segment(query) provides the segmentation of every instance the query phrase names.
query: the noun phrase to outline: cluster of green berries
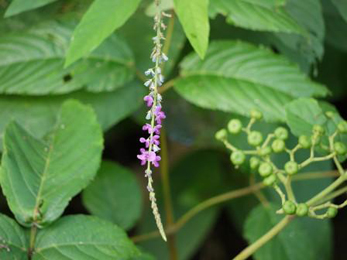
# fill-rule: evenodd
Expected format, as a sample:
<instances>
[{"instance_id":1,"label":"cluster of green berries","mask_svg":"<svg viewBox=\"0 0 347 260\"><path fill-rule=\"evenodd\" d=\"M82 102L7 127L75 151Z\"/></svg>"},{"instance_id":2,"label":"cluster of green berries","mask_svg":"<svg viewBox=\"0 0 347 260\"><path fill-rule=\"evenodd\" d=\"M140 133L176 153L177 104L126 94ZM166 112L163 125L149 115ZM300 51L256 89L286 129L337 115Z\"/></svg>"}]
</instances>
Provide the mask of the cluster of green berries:
<instances>
[{"instance_id":1,"label":"cluster of green berries","mask_svg":"<svg viewBox=\"0 0 347 260\"><path fill-rule=\"evenodd\" d=\"M282 208L285 214L290 215L296 215L300 217L303 217L308 215L309 213L309 208L307 204L305 203L301 203L297 204L292 201L288 200L282 206ZM325 213L325 216L328 218L334 218L337 214L338 213L338 209L335 207L328 207Z\"/></svg>"}]
</instances>

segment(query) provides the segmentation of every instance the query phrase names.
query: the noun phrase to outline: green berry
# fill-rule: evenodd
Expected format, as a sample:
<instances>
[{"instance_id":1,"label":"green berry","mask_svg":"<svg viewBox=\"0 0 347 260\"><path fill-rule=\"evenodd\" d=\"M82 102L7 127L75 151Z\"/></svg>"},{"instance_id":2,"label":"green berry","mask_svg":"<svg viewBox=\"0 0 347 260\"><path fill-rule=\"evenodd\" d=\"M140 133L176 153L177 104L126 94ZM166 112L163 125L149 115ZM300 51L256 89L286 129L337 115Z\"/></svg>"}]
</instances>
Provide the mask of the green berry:
<instances>
[{"instance_id":1,"label":"green berry","mask_svg":"<svg viewBox=\"0 0 347 260\"><path fill-rule=\"evenodd\" d=\"M313 128L313 134L319 135L323 135L325 132L324 128L320 125L314 125Z\"/></svg>"},{"instance_id":2,"label":"green berry","mask_svg":"<svg viewBox=\"0 0 347 260\"><path fill-rule=\"evenodd\" d=\"M335 142L334 145L334 151L339 155L345 155L347 153L347 149L345 145L346 144L344 144L341 142Z\"/></svg>"},{"instance_id":3,"label":"green berry","mask_svg":"<svg viewBox=\"0 0 347 260\"><path fill-rule=\"evenodd\" d=\"M340 133L347 133L347 121L343 121L339 123L337 127L337 128Z\"/></svg>"},{"instance_id":4,"label":"green berry","mask_svg":"<svg viewBox=\"0 0 347 260\"><path fill-rule=\"evenodd\" d=\"M338 209L333 207L329 207L326 213L326 216L329 218L333 218L337 215L338 211Z\"/></svg>"},{"instance_id":5,"label":"green berry","mask_svg":"<svg viewBox=\"0 0 347 260\"><path fill-rule=\"evenodd\" d=\"M296 206L294 202L290 201L286 201L283 205L282 207L284 211L287 215L291 215L295 214L296 210Z\"/></svg>"},{"instance_id":6,"label":"green berry","mask_svg":"<svg viewBox=\"0 0 347 260\"><path fill-rule=\"evenodd\" d=\"M271 164L266 162L262 162L264 163L261 163L258 170L259 174L263 177L267 177L273 173L273 168Z\"/></svg>"},{"instance_id":7,"label":"green berry","mask_svg":"<svg viewBox=\"0 0 347 260\"><path fill-rule=\"evenodd\" d=\"M311 147L312 145L311 139L307 136L303 135L299 137L299 143L302 148L307 149Z\"/></svg>"},{"instance_id":8,"label":"green berry","mask_svg":"<svg viewBox=\"0 0 347 260\"><path fill-rule=\"evenodd\" d=\"M255 169L258 168L258 167L260 163L260 159L256 157L251 157L250 160L250 165L251 169Z\"/></svg>"},{"instance_id":9,"label":"green berry","mask_svg":"<svg viewBox=\"0 0 347 260\"><path fill-rule=\"evenodd\" d=\"M308 213L309 208L308 207L305 203L301 203L297 205L296 211L296 215L302 217L307 215Z\"/></svg>"},{"instance_id":10,"label":"green berry","mask_svg":"<svg viewBox=\"0 0 347 260\"><path fill-rule=\"evenodd\" d=\"M242 124L240 120L236 119L231 119L233 120L230 120L228 124L228 128L229 132L233 134L237 134L241 132L242 128Z\"/></svg>"},{"instance_id":11,"label":"green berry","mask_svg":"<svg viewBox=\"0 0 347 260\"><path fill-rule=\"evenodd\" d=\"M275 131L275 134L276 138L283 140L286 140L287 139L289 134L288 135L288 130L286 128L282 127L278 127Z\"/></svg>"},{"instance_id":12,"label":"green berry","mask_svg":"<svg viewBox=\"0 0 347 260\"><path fill-rule=\"evenodd\" d=\"M248 143L252 146L259 146L263 141L263 137L261 133L257 131L252 131L248 136Z\"/></svg>"},{"instance_id":13,"label":"green berry","mask_svg":"<svg viewBox=\"0 0 347 260\"><path fill-rule=\"evenodd\" d=\"M271 174L271 175L265 178L264 177L263 184L266 186L271 186L275 183L277 179L275 175L273 174Z\"/></svg>"},{"instance_id":14,"label":"green berry","mask_svg":"<svg viewBox=\"0 0 347 260\"><path fill-rule=\"evenodd\" d=\"M227 131L226 129L223 129L219 130L217 133L216 131L215 138L220 141L221 141L226 139L227 137Z\"/></svg>"},{"instance_id":15,"label":"green berry","mask_svg":"<svg viewBox=\"0 0 347 260\"><path fill-rule=\"evenodd\" d=\"M241 151L236 151L231 154L231 160L234 165L240 165L244 163L246 159L246 158L245 154Z\"/></svg>"},{"instance_id":16,"label":"green berry","mask_svg":"<svg viewBox=\"0 0 347 260\"><path fill-rule=\"evenodd\" d=\"M285 142L281 139L276 139L272 144L272 149L275 153L279 153L283 151L284 151L285 147Z\"/></svg>"},{"instance_id":17,"label":"green berry","mask_svg":"<svg viewBox=\"0 0 347 260\"><path fill-rule=\"evenodd\" d=\"M284 167L285 168L285 172L289 175L293 175L297 173L298 173L299 167L299 166L296 162L292 161L290 161L286 163Z\"/></svg>"},{"instance_id":18,"label":"green berry","mask_svg":"<svg viewBox=\"0 0 347 260\"><path fill-rule=\"evenodd\" d=\"M325 114L327 117L332 119L334 117L335 113L331 111L327 111Z\"/></svg>"},{"instance_id":19,"label":"green berry","mask_svg":"<svg viewBox=\"0 0 347 260\"><path fill-rule=\"evenodd\" d=\"M251 118L253 118L257 120L261 120L263 116L263 114L259 111L255 109L252 109L250 113Z\"/></svg>"},{"instance_id":20,"label":"green berry","mask_svg":"<svg viewBox=\"0 0 347 260\"><path fill-rule=\"evenodd\" d=\"M260 156L266 156L270 154L271 154L272 150L271 147L267 146L263 148L262 148L258 151Z\"/></svg>"}]
</instances>

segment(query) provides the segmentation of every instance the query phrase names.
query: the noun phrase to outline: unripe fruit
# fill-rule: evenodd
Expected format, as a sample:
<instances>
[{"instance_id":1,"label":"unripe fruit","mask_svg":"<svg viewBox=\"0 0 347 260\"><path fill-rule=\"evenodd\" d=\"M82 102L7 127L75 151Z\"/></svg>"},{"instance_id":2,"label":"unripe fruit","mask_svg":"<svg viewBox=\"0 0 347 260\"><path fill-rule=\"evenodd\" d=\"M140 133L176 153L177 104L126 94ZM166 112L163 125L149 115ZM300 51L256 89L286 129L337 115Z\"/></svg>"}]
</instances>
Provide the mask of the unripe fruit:
<instances>
[{"instance_id":1,"label":"unripe fruit","mask_svg":"<svg viewBox=\"0 0 347 260\"><path fill-rule=\"evenodd\" d=\"M250 160L250 167L251 169L255 169L258 168L258 167L260 163L260 159L256 157L251 157Z\"/></svg>"},{"instance_id":2,"label":"unripe fruit","mask_svg":"<svg viewBox=\"0 0 347 260\"><path fill-rule=\"evenodd\" d=\"M234 165L240 165L244 163L246 159L246 158L245 154L241 151L236 151L231 154L231 160Z\"/></svg>"},{"instance_id":3,"label":"unripe fruit","mask_svg":"<svg viewBox=\"0 0 347 260\"><path fill-rule=\"evenodd\" d=\"M326 216L329 218L333 218L337 215L338 211L338 209L333 207L332 207L328 208L328 209L326 213Z\"/></svg>"},{"instance_id":4,"label":"unripe fruit","mask_svg":"<svg viewBox=\"0 0 347 260\"><path fill-rule=\"evenodd\" d=\"M280 139L276 139L272 144L272 149L275 153L279 153L285 150L285 143L284 141Z\"/></svg>"},{"instance_id":5,"label":"unripe fruit","mask_svg":"<svg viewBox=\"0 0 347 260\"><path fill-rule=\"evenodd\" d=\"M226 129L223 129L219 130L217 133L216 131L215 137L216 139L221 141L226 139L227 137L227 131Z\"/></svg>"},{"instance_id":6,"label":"unripe fruit","mask_svg":"<svg viewBox=\"0 0 347 260\"><path fill-rule=\"evenodd\" d=\"M248 136L248 143L252 146L258 146L262 143L263 139L263 137L261 133L257 131L252 131Z\"/></svg>"},{"instance_id":7,"label":"unripe fruit","mask_svg":"<svg viewBox=\"0 0 347 260\"><path fill-rule=\"evenodd\" d=\"M257 120L258 120L262 119L263 115L261 112L255 109L252 109L250 113L251 118L253 118Z\"/></svg>"},{"instance_id":8,"label":"unripe fruit","mask_svg":"<svg viewBox=\"0 0 347 260\"><path fill-rule=\"evenodd\" d=\"M258 170L259 174L263 177L266 177L272 174L273 170L273 168L271 164L266 162L262 162L264 163L261 163Z\"/></svg>"},{"instance_id":9,"label":"unripe fruit","mask_svg":"<svg viewBox=\"0 0 347 260\"><path fill-rule=\"evenodd\" d=\"M307 136L303 135L299 137L299 143L302 148L307 149L311 147L312 145L311 139Z\"/></svg>"},{"instance_id":10,"label":"unripe fruit","mask_svg":"<svg viewBox=\"0 0 347 260\"><path fill-rule=\"evenodd\" d=\"M272 150L269 146L267 146L265 147L260 149L258 152L260 156L267 156L267 155L271 154Z\"/></svg>"},{"instance_id":11,"label":"unripe fruit","mask_svg":"<svg viewBox=\"0 0 347 260\"><path fill-rule=\"evenodd\" d=\"M294 202L290 201L286 201L283 205L283 207L282 207L285 213L289 215L291 215L295 214L296 210L296 206Z\"/></svg>"},{"instance_id":12,"label":"unripe fruit","mask_svg":"<svg viewBox=\"0 0 347 260\"><path fill-rule=\"evenodd\" d=\"M337 127L338 131L340 132L338 133L347 133L347 121L343 121L339 123Z\"/></svg>"},{"instance_id":13,"label":"unripe fruit","mask_svg":"<svg viewBox=\"0 0 347 260\"><path fill-rule=\"evenodd\" d=\"M307 215L309 210L308 206L304 203L301 203L297 205L296 211L296 215L302 217Z\"/></svg>"},{"instance_id":14,"label":"unripe fruit","mask_svg":"<svg viewBox=\"0 0 347 260\"><path fill-rule=\"evenodd\" d=\"M292 161L290 161L286 163L284 167L285 168L285 172L289 175L293 175L297 173L298 173L299 167L299 166L296 162Z\"/></svg>"},{"instance_id":15,"label":"unripe fruit","mask_svg":"<svg viewBox=\"0 0 347 260\"><path fill-rule=\"evenodd\" d=\"M241 132L242 128L242 124L240 120L236 119L231 119L233 120L230 120L228 124L228 128L229 132L233 134L237 134Z\"/></svg>"},{"instance_id":16,"label":"unripe fruit","mask_svg":"<svg viewBox=\"0 0 347 260\"><path fill-rule=\"evenodd\" d=\"M320 125L314 125L313 128L313 134L322 135L326 132L325 131L324 128Z\"/></svg>"},{"instance_id":17,"label":"unripe fruit","mask_svg":"<svg viewBox=\"0 0 347 260\"><path fill-rule=\"evenodd\" d=\"M347 153L347 149L345 145L346 144L344 144L341 142L335 142L334 145L334 151L339 155L345 155Z\"/></svg>"},{"instance_id":18,"label":"unripe fruit","mask_svg":"<svg viewBox=\"0 0 347 260\"><path fill-rule=\"evenodd\" d=\"M278 127L275 131L275 135L277 139L285 140L287 139L289 134L288 135L288 130L286 128L282 127Z\"/></svg>"},{"instance_id":19,"label":"unripe fruit","mask_svg":"<svg viewBox=\"0 0 347 260\"><path fill-rule=\"evenodd\" d=\"M277 179L275 175L273 174L271 174L271 175L267 177L263 180L263 184L266 186L271 186L275 183Z\"/></svg>"}]
</instances>

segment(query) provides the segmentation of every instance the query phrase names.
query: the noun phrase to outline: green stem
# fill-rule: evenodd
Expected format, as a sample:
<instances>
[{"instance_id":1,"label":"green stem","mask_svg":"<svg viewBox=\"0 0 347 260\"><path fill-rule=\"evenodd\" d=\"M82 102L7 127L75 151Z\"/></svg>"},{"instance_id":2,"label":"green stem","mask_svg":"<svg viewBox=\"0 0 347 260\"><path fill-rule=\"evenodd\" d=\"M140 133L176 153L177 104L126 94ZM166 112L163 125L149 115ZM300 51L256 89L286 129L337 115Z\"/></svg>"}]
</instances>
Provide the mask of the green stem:
<instances>
[{"instance_id":1,"label":"green stem","mask_svg":"<svg viewBox=\"0 0 347 260\"><path fill-rule=\"evenodd\" d=\"M312 206L317 203L317 202L321 200L332 192L346 180L346 176L343 175L338 178L330 185L318 194L309 200L307 203L308 206Z\"/></svg>"},{"instance_id":2,"label":"green stem","mask_svg":"<svg viewBox=\"0 0 347 260\"><path fill-rule=\"evenodd\" d=\"M31 260L32 258L33 252L34 254L34 249L36 237L37 231L37 227L35 223L33 223L30 231L30 240L28 252L28 259Z\"/></svg>"},{"instance_id":3,"label":"green stem","mask_svg":"<svg viewBox=\"0 0 347 260\"><path fill-rule=\"evenodd\" d=\"M243 260L247 259L255 253L255 252L272 239L279 233L291 222L294 217L292 216L287 216L284 218L276 225L273 228L260 238L254 243L250 245L246 248L234 258L232 259L235 260Z\"/></svg>"},{"instance_id":4,"label":"green stem","mask_svg":"<svg viewBox=\"0 0 347 260\"><path fill-rule=\"evenodd\" d=\"M166 224L171 227L174 223L174 216L171 195L170 186L169 173L168 152L166 132L164 127L161 132L161 177L163 189L164 202L166 217ZM174 234L170 234L168 238L168 244L170 255L170 260L174 260L178 259L178 257L176 245L175 238Z\"/></svg>"}]
</instances>

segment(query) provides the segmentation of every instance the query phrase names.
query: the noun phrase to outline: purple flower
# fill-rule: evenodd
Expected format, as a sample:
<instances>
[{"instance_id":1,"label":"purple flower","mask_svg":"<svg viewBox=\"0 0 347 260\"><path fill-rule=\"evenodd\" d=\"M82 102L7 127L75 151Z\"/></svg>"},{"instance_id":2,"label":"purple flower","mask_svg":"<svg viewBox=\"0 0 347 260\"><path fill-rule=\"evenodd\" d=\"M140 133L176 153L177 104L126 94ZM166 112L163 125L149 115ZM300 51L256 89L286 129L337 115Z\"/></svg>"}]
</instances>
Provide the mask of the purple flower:
<instances>
[{"instance_id":1,"label":"purple flower","mask_svg":"<svg viewBox=\"0 0 347 260\"><path fill-rule=\"evenodd\" d=\"M136 156L138 157L137 158L141 160L141 165L145 165L147 161L147 159L148 155L147 157L148 152L143 148L140 149L141 154Z\"/></svg>"},{"instance_id":2,"label":"purple flower","mask_svg":"<svg viewBox=\"0 0 347 260\"><path fill-rule=\"evenodd\" d=\"M158 135L154 135L152 139L152 144L157 145L157 147L160 143L159 138L160 140L160 136Z\"/></svg>"},{"instance_id":3,"label":"purple flower","mask_svg":"<svg viewBox=\"0 0 347 260\"><path fill-rule=\"evenodd\" d=\"M152 126L151 125L147 123L148 124L145 124L142 128L143 131L148 131L149 134L151 134L152 130Z\"/></svg>"},{"instance_id":4,"label":"purple flower","mask_svg":"<svg viewBox=\"0 0 347 260\"><path fill-rule=\"evenodd\" d=\"M161 107L159 106L157 106L155 111L154 113L156 117L156 120L157 124L161 125L160 124L162 123L162 119L165 119L166 117L165 113L162 110L161 112Z\"/></svg>"},{"instance_id":5,"label":"purple flower","mask_svg":"<svg viewBox=\"0 0 347 260\"><path fill-rule=\"evenodd\" d=\"M147 162L151 162L155 167L159 167L159 162L161 159L161 157L156 155L156 153L152 151L149 152L147 151L143 148L140 149L141 154L137 155L137 158L141 160L141 165L145 165Z\"/></svg>"},{"instance_id":6,"label":"purple flower","mask_svg":"<svg viewBox=\"0 0 347 260\"><path fill-rule=\"evenodd\" d=\"M146 102L147 107L151 107L153 105L153 101L154 101L152 96L150 95L148 95L144 97L144 101Z\"/></svg>"},{"instance_id":7,"label":"purple flower","mask_svg":"<svg viewBox=\"0 0 347 260\"><path fill-rule=\"evenodd\" d=\"M141 136L140 141L141 143L145 143L145 147L148 148L150 143L149 140L150 139L146 139L142 137Z\"/></svg>"}]
</instances>

